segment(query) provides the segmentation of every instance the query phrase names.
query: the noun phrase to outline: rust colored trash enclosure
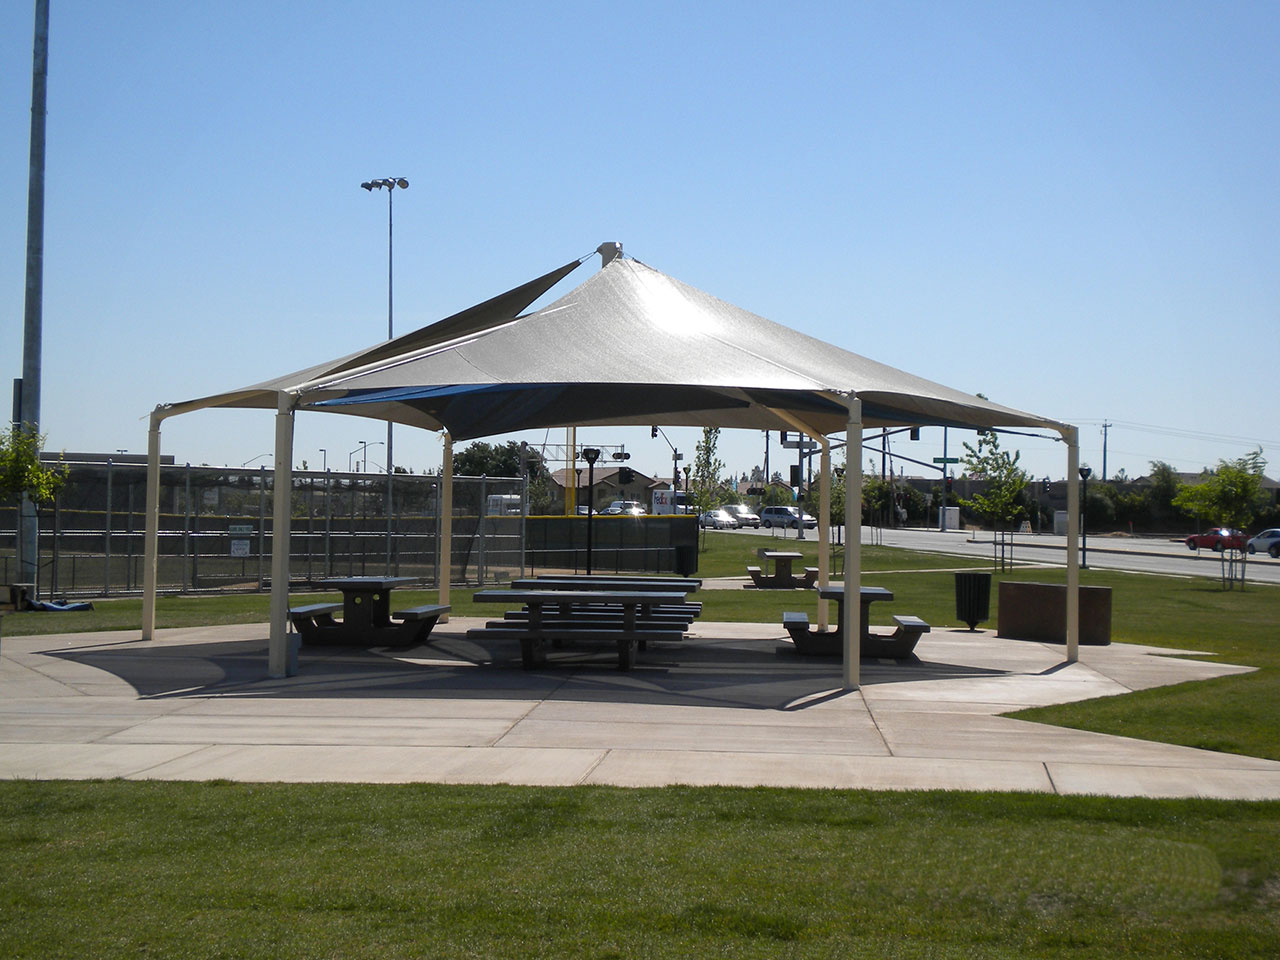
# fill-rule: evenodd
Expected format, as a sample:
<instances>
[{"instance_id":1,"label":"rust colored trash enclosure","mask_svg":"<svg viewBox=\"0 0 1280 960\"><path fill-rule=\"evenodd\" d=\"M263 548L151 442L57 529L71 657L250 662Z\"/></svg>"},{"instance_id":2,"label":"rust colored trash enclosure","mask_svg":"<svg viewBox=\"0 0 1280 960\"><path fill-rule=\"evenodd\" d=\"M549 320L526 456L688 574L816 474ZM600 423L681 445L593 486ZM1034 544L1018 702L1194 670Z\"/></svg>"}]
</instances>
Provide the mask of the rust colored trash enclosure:
<instances>
[{"instance_id":1,"label":"rust colored trash enclosure","mask_svg":"<svg viewBox=\"0 0 1280 960\"><path fill-rule=\"evenodd\" d=\"M1006 580L999 582L997 632L998 637L1061 643L1066 643L1066 585ZM1080 644L1105 645L1111 643L1111 587L1079 586Z\"/></svg>"}]
</instances>

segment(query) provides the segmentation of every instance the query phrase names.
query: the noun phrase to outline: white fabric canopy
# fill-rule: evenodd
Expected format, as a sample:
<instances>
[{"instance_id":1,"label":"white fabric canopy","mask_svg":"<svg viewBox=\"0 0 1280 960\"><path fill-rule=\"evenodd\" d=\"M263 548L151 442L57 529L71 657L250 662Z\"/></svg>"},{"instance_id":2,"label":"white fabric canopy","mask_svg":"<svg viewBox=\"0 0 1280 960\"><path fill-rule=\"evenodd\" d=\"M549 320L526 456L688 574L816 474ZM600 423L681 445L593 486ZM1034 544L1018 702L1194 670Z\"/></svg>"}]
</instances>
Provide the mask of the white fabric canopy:
<instances>
[{"instance_id":1,"label":"white fabric canopy","mask_svg":"<svg viewBox=\"0 0 1280 960\"><path fill-rule=\"evenodd\" d=\"M939 425L965 428L1028 427L1058 431L1068 443L1069 545L1078 532L1077 435L1074 426L985 400L905 372L800 333L714 297L636 261L606 254L618 245L604 244L605 265L585 282L546 307L527 314L520 313L583 261L574 261L460 313L396 339L260 384L154 409L151 427L144 638L153 635L158 514L159 424L169 416L209 407L253 407L277 411L276 485L285 489L291 481L292 417L297 409L344 413L446 431L446 460L453 441L533 428L578 425L686 425L799 430L823 442L823 497L828 489L827 436L846 431L855 450L864 427ZM283 671L288 587L288 498L278 498L273 540L272 673ZM1078 631L1076 550L1068 546L1068 660L1075 660ZM847 525L860 529L860 456L849 457ZM847 549L846 590L857 591L860 580L859 537L852 536ZM845 685L857 687L857 649L846 635ZM826 506L821 511L822 582L827 578ZM850 326L849 338L874 344L871 335Z\"/></svg>"},{"instance_id":2,"label":"white fabric canopy","mask_svg":"<svg viewBox=\"0 0 1280 960\"><path fill-rule=\"evenodd\" d=\"M930 424L972 428L1026 426L1060 430L1064 424L982 399L905 372L790 329L707 294L632 259L618 258L551 305L522 317L495 310L476 323L461 326L454 317L350 356L250 387L162 408L167 415L210 406L275 408L281 390L296 397L295 409L320 409L377 418L435 430L446 429L458 440L547 426L650 424L792 429L777 410L802 419L821 435L843 431L848 408L842 397L854 392L863 403L863 422L868 427ZM514 290L495 300L519 302ZM516 291L547 287L535 280ZM574 263L541 279L565 275Z\"/></svg>"}]
</instances>

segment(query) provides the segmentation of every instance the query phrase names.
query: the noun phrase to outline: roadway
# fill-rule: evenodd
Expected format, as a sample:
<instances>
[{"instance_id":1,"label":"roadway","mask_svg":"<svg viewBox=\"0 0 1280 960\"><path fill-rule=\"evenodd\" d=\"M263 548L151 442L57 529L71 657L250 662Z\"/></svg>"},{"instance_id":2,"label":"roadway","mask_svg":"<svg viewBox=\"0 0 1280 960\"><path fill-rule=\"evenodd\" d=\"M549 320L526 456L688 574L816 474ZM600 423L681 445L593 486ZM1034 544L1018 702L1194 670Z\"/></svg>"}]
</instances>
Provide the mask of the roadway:
<instances>
[{"instance_id":1,"label":"roadway","mask_svg":"<svg viewBox=\"0 0 1280 960\"><path fill-rule=\"evenodd\" d=\"M1223 576L1222 555L1208 550L1190 551L1183 541L1165 538L1096 536L1086 539L1086 561L1088 567L1177 576L1196 576L1219 579ZM990 533L978 531L943 532L921 528L879 529L863 527L862 543L965 556L991 561L994 546ZM1020 562L1066 566L1066 537L1047 534L1022 534L1013 538L1013 560ZM1280 561L1260 553L1249 557L1245 566L1247 583L1280 584ZM759 535L780 538L782 531L746 528L737 532L742 535ZM795 542L795 532L788 530L785 538ZM816 531L806 531L806 538L815 538Z\"/></svg>"}]
</instances>

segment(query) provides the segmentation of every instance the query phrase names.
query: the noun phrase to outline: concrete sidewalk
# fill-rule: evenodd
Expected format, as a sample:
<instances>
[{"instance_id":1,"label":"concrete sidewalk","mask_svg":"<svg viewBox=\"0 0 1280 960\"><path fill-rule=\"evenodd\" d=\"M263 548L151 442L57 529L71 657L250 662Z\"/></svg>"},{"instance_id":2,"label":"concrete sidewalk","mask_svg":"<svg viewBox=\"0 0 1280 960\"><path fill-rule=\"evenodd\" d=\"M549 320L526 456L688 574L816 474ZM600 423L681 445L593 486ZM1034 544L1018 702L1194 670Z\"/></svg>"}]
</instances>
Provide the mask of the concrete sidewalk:
<instances>
[{"instance_id":1,"label":"concrete sidewalk","mask_svg":"<svg viewBox=\"0 0 1280 960\"><path fill-rule=\"evenodd\" d=\"M620 673L607 650L554 651L549 669L523 672L516 645L482 648L466 640L466 629L483 621L455 618L426 645L406 651L303 650L301 674L285 680L265 680L266 625L165 630L150 644L123 633L4 638L0 663L0 776L8 778L125 778L624 785L715 784L869 788L1018 790L1122 795L1280 798L1280 762L1052 727L997 716L1023 706L1066 702L1242 672L1249 668L1170 657L1171 651L1122 644L1081 648L1081 663L1065 667L1061 646L998 639L989 631L937 630L921 640L916 662L864 661L862 690L843 694L836 661L803 660L786 651L776 625L698 623L685 643L651 645L632 672Z\"/></svg>"}]
</instances>

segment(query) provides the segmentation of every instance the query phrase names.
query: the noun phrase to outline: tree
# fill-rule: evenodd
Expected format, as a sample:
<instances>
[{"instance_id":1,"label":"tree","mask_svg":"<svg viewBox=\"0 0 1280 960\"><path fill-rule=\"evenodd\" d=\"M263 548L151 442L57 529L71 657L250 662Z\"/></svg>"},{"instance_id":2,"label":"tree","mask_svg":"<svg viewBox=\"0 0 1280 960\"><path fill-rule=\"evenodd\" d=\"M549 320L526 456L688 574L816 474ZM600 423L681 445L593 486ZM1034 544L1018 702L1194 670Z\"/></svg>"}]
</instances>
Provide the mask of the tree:
<instances>
[{"instance_id":1,"label":"tree","mask_svg":"<svg viewBox=\"0 0 1280 960\"><path fill-rule=\"evenodd\" d=\"M699 511L711 510L720 478L725 466L716 456L720 428L707 426L703 431L703 439L697 445L691 480L692 489L687 492Z\"/></svg>"},{"instance_id":2,"label":"tree","mask_svg":"<svg viewBox=\"0 0 1280 960\"><path fill-rule=\"evenodd\" d=\"M1169 463L1162 461L1150 461L1150 473L1148 477L1149 484L1146 490L1149 514L1154 522L1167 524L1174 521L1179 510L1173 503L1183 485L1174 469Z\"/></svg>"},{"instance_id":3,"label":"tree","mask_svg":"<svg viewBox=\"0 0 1280 960\"><path fill-rule=\"evenodd\" d=\"M1220 460L1216 469L1208 474L1202 483L1184 486L1173 499L1173 505L1203 519L1211 519L1221 525L1243 530L1249 527L1259 509L1263 506L1264 496L1261 484L1266 463L1260 449L1235 460Z\"/></svg>"},{"instance_id":4,"label":"tree","mask_svg":"<svg viewBox=\"0 0 1280 960\"><path fill-rule=\"evenodd\" d=\"M453 460L454 475L459 476L521 477L522 451L529 477L536 480L546 474L546 469L538 452L527 447L522 448L519 442L510 441L502 445L494 445L476 440L462 450L454 453Z\"/></svg>"},{"instance_id":5,"label":"tree","mask_svg":"<svg viewBox=\"0 0 1280 960\"><path fill-rule=\"evenodd\" d=\"M16 428L0 431L0 502L20 498L24 494L37 504L52 501L59 490L66 483L67 472L65 467L48 467L41 463L39 456L45 437Z\"/></svg>"},{"instance_id":6,"label":"tree","mask_svg":"<svg viewBox=\"0 0 1280 960\"><path fill-rule=\"evenodd\" d=\"M984 490L969 499L957 498L959 504L987 518L995 529L1005 529L1024 514L1025 506L1023 493L1029 481L1029 475L1018 466L1021 452L1015 451L1011 454L1001 449L998 436L994 431L983 431L979 434L977 447L965 442L966 455L963 459L970 477L986 481Z\"/></svg>"}]
</instances>

